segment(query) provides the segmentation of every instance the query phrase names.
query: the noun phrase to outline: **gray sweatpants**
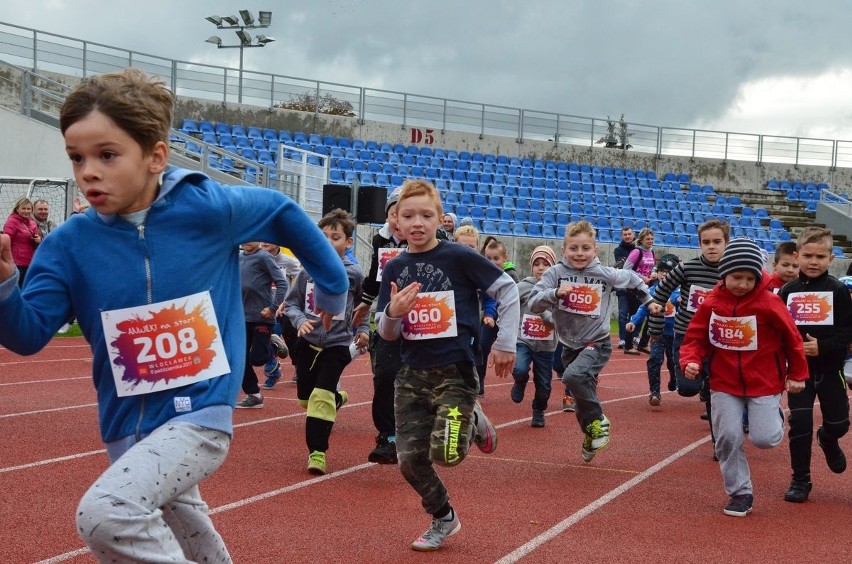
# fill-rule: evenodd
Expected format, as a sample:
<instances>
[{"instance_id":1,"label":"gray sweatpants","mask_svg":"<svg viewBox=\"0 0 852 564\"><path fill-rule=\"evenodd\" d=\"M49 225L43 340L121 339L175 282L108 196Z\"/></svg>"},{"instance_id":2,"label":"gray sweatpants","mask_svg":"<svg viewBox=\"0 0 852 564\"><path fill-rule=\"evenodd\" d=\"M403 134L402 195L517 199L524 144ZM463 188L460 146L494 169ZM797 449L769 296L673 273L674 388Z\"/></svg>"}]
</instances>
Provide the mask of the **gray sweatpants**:
<instances>
[{"instance_id":1,"label":"gray sweatpants","mask_svg":"<svg viewBox=\"0 0 852 564\"><path fill-rule=\"evenodd\" d=\"M726 492L729 496L751 494L753 491L748 462L746 458L744 446L743 416L744 410L748 409L749 439L757 447L763 449L771 448L780 445L784 435L784 421L780 411L780 393L772 396L744 397L711 390L712 414L712 424L716 436L715 451L718 458Z\"/></svg>"},{"instance_id":2,"label":"gray sweatpants","mask_svg":"<svg viewBox=\"0 0 852 564\"><path fill-rule=\"evenodd\" d=\"M224 462L231 438L225 433L185 423L171 423L163 425L129 449L102 474L84 495L79 504L76 515L78 531L96 558L104 562L231 562L230 555L208 515L208 508L199 493L198 483L210 475Z\"/></svg>"}]
</instances>

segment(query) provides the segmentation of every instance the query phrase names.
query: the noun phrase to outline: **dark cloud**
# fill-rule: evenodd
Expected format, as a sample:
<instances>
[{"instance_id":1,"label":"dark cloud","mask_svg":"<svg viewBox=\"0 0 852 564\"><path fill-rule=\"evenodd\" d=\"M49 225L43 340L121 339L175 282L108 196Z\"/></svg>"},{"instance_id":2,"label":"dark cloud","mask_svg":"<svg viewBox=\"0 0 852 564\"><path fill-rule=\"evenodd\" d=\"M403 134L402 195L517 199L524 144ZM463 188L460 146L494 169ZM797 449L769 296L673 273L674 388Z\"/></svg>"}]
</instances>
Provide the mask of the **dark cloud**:
<instances>
[{"instance_id":1,"label":"dark cloud","mask_svg":"<svg viewBox=\"0 0 852 564\"><path fill-rule=\"evenodd\" d=\"M601 0L454 1L448 0L408 3L389 1L292 1L285 4L252 0L240 3L218 0L201 3L152 0L142 3L118 3L101 0L6 0L3 20L65 35L172 58L236 66L236 50L217 50L203 40L217 32L203 16L236 12L234 6L273 10L273 26L267 33L278 40L266 48L245 51L245 68L285 75L506 106L598 117L625 115L632 122L679 127L712 122L729 110L743 84L766 77L812 77L828 70L852 67L852 36L847 31L852 5L839 0L808 2L789 0L719 0L712 2ZM233 31L218 32L227 43ZM779 116L779 128L783 129L784 116Z\"/></svg>"}]
</instances>

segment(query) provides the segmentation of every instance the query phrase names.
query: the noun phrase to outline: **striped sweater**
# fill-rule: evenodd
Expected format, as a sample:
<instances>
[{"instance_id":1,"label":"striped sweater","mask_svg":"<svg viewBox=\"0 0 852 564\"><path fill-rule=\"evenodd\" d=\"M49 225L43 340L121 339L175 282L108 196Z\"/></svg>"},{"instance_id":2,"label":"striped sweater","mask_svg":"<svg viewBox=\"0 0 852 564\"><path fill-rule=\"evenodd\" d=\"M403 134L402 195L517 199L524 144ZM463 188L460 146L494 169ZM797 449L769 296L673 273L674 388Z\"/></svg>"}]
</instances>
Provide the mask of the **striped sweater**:
<instances>
[{"instance_id":1,"label":"striped sweater","mask_svg":"<svg viewBox=\"0 0 852 564\"><path fill-rule=\"evenodd\" d=\"M689 260L681 262L659 283L654 294L654 301L664 308L667 301L675 289L679 287L681 291L681 302L675 318L675 335L683 335L698 306L709 293L720 279L717 267L719 263L712 263L706 260L703 255ZM664 320L663 316L649 316L649 332L653 335L659 335L663 333Z\"/></svg>"}]
</instances>

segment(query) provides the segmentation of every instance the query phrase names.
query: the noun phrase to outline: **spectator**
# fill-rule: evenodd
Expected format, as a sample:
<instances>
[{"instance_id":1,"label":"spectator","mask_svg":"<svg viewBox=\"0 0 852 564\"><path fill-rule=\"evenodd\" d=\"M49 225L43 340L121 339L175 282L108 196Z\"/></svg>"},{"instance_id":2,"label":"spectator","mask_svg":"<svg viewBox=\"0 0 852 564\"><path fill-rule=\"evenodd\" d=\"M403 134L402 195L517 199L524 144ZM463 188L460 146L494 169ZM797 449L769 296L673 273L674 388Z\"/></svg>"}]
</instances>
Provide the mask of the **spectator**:
<instances>
[{"instance_id":1,"label":"spectator","mask_svg":"<svg viewBox=\"0 0 852 564\"><path fill-rule=\"evenodd\" d=\"M12 258L19 271L19 286L23 287L26 273L32 261L37 246L41 243L42 239L37 223L33 218L33 203L27 198L21 198L16 203L4 226L3 233L10 235Z\"/></svg>"},{"instance_id":2,"label":"spectator","mask_svg":"<svg viewBox=\"0 0 852 564\"><path fill-rule=\"evenodd\" d=\"M632 314L631 299L627 290L616 290L618 310L619 349L624 349L627 339L626 324ZM621 233L621 242L615 248L613 252L615 261L614 268L623 268L626 260L630 253L635 249L633 228L627 227L623 227ZM638 303L635 308L638 309Z\"/></svg>"},{"instance_id":3,"label":"spectator","mask_svg":"<svg viewBox=\"0 0 852 564\"><path fill-rule=\"evenodd\" d=\"M33 204L33 218L36 222L42 239L56 227L55 223L49 219L49 205L47 201L43 199L38 199Z\"/></svg>"}]
</instances>

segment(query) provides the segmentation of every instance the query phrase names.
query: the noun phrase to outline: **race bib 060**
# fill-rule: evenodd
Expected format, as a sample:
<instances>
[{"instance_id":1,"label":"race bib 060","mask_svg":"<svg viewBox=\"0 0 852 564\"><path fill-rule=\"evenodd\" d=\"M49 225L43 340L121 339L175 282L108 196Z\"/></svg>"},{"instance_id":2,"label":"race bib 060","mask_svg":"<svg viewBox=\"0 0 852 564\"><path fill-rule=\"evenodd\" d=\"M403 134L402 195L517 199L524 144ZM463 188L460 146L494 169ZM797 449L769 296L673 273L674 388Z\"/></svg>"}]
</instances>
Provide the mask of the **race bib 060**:
<instances>
[{"instance_id":1,"label":"race bib 060","mask_svg":"<svg viewBox=\"0 0 852 564\"><path fill-rule=\"evenodd\" d=\"M457 319L453 291L448 291L418 293L416 302L413 308L402 320L402 337L409 340L423 340L457 336Z\"/></svg>"}]
</instances>

